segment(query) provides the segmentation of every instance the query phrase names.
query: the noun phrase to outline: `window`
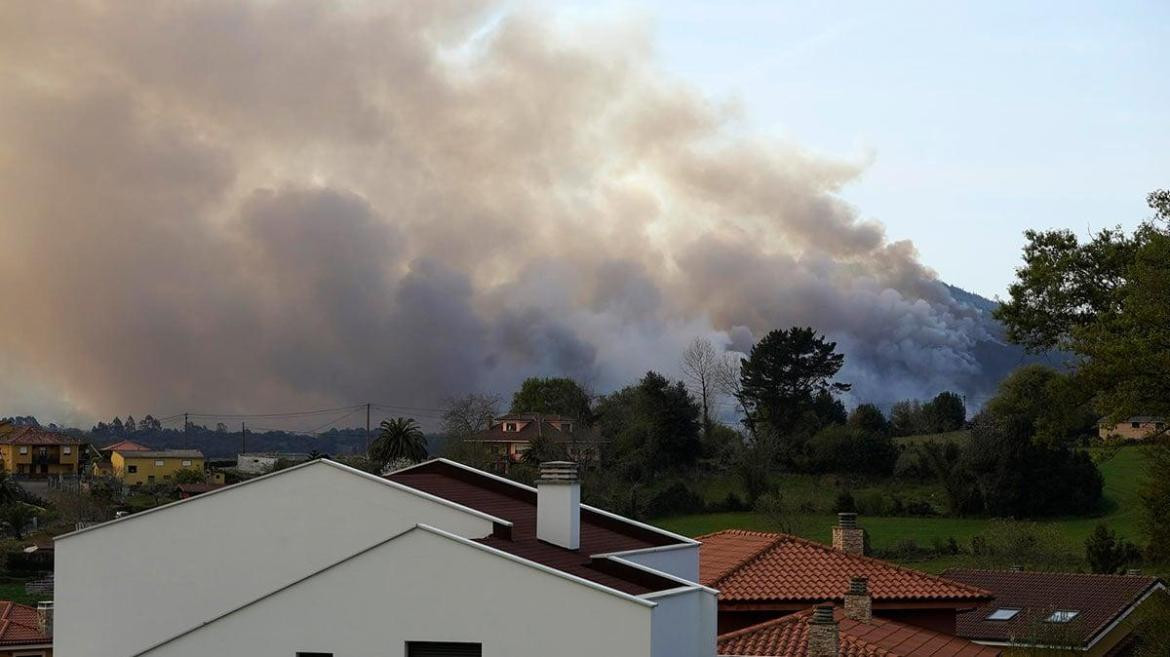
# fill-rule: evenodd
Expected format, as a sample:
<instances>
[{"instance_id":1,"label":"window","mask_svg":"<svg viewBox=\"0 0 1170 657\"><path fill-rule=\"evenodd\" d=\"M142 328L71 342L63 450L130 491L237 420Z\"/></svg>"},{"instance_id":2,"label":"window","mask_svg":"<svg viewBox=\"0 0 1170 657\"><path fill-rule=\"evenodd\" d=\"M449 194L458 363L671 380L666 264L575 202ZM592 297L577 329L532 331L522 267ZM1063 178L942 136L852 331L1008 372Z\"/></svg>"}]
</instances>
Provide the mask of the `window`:
<instances>
[{"instance_id":1,"label":"window","mask_svg":"<svg viewBox=\"0 0 1170 657\"><path fill-rule=\"evenodd\" d=\"M1053 623L1067 623L1071 621L1079 615L1079 612L1074 610L1056 610L1046 620L1046 622Z\"/></svg>"},{"instance_id":2,"label":"window","mask_svg":"<svg viewBox=\"0 0 1170 657\"><path fill-rule=\"evenodd\" d=\"M517 424L512 422L504 423L504 432L514 432L518 431Z\"/></svg>"},{"instance_id":3,"label":"window","mask_svg":"<svg viewBox=\"0 0 1170 657\"><path fill-rule=\"evenodd\" d=\"M148 475L147 480L149 483L153 483L155 480L155 476L153 475Z\"/></svg>"},{"instance_id":4,"label":"window","mask_svg":"<svg viewBox=\"0 0 1170 657\"><path fill-rule=\"evenodd\" d=\"M297 652L295 657L333 657L333 653L315 652Z\"/></svg>"},{"instance_id":5,"label":"window","mask_svg":"<svg viewBox=\"0 0 1170 657\"><path fill-rule=\"evenodd\" d=\"M568 432L572 432L572 423L569 423L565 422L567 423L562 423L561 427L563 431Z\"/></svg>"},{"instance_id":6,"label":"window","mask_svg":"<svg viewBox=\"0 0 1170 657\"><path fill-rule=\"evenodd\" d=\"M155 459L154 464L156 467L160 467L164 466L165 462L162 460L156 460Z\"/></svg>"},{"instance_id":7,"label":"window","mask_svg":"<svg viewBox=\"0 0 1170 657\"><path fill-rule=\"evenodd\" d=\"M128 465L127 468L127 472L132 474L137 473L138 469L138 465Z\"/></svg>"},{"instance_id":8,"label":"window","mask_svg":"<svg viewBox=\"0 0 1170 657\"><path fill-rule=\"evenodd\" d=\"M482 644L476 643L429 642L407 642L407 657L482 657Z\"/></svg>"},{"instance_id":9,"label":"window","mask_svg":"<svg viewBox=\"0 0 1170 657\"><path fill-rule=\"evenodd\" d=\"M63 454L68 455L72 453L72 449L71 446L64 446L62 449Z\"/></svg>"},{"instance_id":10,"label":"window","mask_svg":"<svg viewBox=\"0 0 1170 657\"><path fill-rule=\"evenodd\" d=\"M22 454L28 454L28 447L26 446L21 446L19 449L19 453Z\"/></svg>"},{"instance_id":11,"label":"window","mask_svg":"<svg viewBox=\"0 0 1170 657\"><path fill-rule=\"evenodd\" d=\"M998 608L986 617L986 620L999 621L1006 621L1012 619L1019 613L1020 609L1008 608Z\"/></svg>"},{"instance_id":12,"label":"window","mask_svg":"<svg viewBox=\"0 0 1170 657\"><path fill-rule=\"evenodd\" d=\"M192 461L188 460L184 460L180 463L183 467L187 467L192 465Z\"/></svg>"},{"instance_id":13,"label":"window","mask_svg":"<svg viewBox=\"0 0 1170 657\"><path fill-rule=\"evenodd\" d=\"M1131 428L1137 429L1140 428L1141 424L1140 422L1131 422Z\"/></svg>"}]
</instances>

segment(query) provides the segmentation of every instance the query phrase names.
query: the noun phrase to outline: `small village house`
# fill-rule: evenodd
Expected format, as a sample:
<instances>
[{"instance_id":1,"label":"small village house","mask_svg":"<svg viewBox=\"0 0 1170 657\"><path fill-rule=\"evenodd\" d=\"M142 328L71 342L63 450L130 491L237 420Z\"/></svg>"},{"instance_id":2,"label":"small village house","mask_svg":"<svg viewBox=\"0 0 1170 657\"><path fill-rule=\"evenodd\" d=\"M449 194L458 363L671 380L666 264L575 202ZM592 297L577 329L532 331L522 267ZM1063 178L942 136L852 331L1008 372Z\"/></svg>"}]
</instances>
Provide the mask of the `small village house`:
<instances>
[{"instance_id":1,"label":"small village house","mask_svg":"<svg viewBox=\"0 0 1170 657\"><path fill-rule=\"evenodd\" d=\"M1144 440L1155 434L1166 432L1167 424L1165 418L1160 416L1133 416L1115 424L1103 420L1098 425L1099 438L1109 440Z\"/></svg>"},{"instance_id":2,"label":"small village house","mask_svg":"<svg viewBox=\"0 0 1170 657\"><path fill-rule=\"evenodd\" d=\"M266 474L274 471L279 463L295 464L302 463L309 460L309 454L304 453L280 452L266 452L264 453L242 453L237 455L235 468L240 472L250 474Z\"/></svg>"},{"instance_id":3,"label":"small village house","mask_svg":"<svg viewBox=\"0 0 1170 657\"><path fill-rule=\"evenodd\" d=\"M28 477L75 476L79 473L83 443L79 440L64 434L55 432L36 426L19 426L4 422L0 427L0 465L7 474Z\"/></svg>"},{"instance_id":4,"label":"small village house","mask_svg":"<svg viewBox=\"0 0 1170 657\"><path fill-rule=\"evenodd\" d=\"M190 470L202 472L204 468L204 457L201 451L188 449L172 450L115 450L110 458L113 474L129 486L173 480L180 470Z\"/></svg>"},{"instance_id":5,"label":"small village house","mask_svg":"<svg viewBox=\"0 0 1170 657\"><path fill-rule=\"evenodd\" d=\"M520 462L533 441L539 438L546 438L563 447L570 459L585 466L599 462L602 440L596 431L576 419L563 416L531 413L511 413L494 419L488 429L472 436L469 441L483 445L492 457L491 465L496 471L506 472L510 465Z\"/></svg>"}]
</instances>

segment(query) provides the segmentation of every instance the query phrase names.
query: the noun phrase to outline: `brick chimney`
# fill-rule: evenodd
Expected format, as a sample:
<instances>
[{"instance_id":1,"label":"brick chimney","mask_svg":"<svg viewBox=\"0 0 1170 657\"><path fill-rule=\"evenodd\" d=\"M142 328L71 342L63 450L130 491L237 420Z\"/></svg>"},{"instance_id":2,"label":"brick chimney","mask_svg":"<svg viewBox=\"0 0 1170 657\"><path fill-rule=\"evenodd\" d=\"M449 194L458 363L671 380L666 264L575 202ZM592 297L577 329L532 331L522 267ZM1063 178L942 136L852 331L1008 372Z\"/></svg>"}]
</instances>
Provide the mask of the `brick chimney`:
<instances>
[{"instance_id":1,"label":"brick chimney","mask_svg":"<svg viewBox=\"0 0 1170 657\"><path fill-rule=\"evenodd\" d=\"M838 513L838 524L832 530L832 542L833 548L849 554L862 556L865 552L865 534L863 529L857 526L857 513Z\"/></svg>"},{"instance_id":2,"label":"brick chimney","mask_svg":"<svg viewBox=\"0 0 1170 657\"><path fill-rule=\"evenodd\" d=\"M838 625L834 617L834 607L827 604L815 607L812 617L808 624L808 644L807 657L839 657L839 632Z\"/></svg>"},{"instance_id":3,"label":"brick chimney","mask_svg":"<svg viewBox=\"0 0 1170 657\"><path fill-rule=\"evenodd\" d=\"M580 531L580 486L578 476L577 464L565 461L544 462L540 466L540 476L537 482L537 539L571 550L579 549Z\"/></svg>"},{"instance_id":4,"label":"brick chimney","mask_svg":"<svg viewBox=\"0 0 1170 657\"><path fill-rule=\"evenodd\" d=\"M53 613L54 605L53 601L40 601L37 605L37 616L38 628L40 632L49 637L53 636Z\"/></svg>"},{"instance_id":5,"label":"brick chimney","mask_svg":"<svg viewBox=\"0 0 1170 657\"><path fill-rule=\"evenodd\" d=\"M844 600L844 611L847 618L860 622L867 623L872 620L872 598L868 589L868 578L864 576L856 576L851 578L850 585Z\"/></svg>"}]
</instances>

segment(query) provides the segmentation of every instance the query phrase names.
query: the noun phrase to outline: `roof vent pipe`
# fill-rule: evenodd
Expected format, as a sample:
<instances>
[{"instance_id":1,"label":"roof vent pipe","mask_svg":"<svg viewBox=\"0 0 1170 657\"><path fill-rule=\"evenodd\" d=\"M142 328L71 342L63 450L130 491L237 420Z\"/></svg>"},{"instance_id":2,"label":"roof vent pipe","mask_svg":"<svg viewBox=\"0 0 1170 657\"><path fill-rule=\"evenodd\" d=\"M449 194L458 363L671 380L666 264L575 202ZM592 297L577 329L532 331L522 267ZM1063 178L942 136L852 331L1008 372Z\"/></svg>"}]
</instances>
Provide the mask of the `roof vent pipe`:
<instances>
[{"instance_id":1,"label":"roof vent pipe","mask_svg":"<svg viewBox=\"0 0 1170 657\"><path fill-rule=\"evenodd\" d=\"M580 541L580 487L577 464L565 461L544 462L540 466L540 476L537 482L537 539L571 550L578 550Z\"/></svg>"}]
</instances>

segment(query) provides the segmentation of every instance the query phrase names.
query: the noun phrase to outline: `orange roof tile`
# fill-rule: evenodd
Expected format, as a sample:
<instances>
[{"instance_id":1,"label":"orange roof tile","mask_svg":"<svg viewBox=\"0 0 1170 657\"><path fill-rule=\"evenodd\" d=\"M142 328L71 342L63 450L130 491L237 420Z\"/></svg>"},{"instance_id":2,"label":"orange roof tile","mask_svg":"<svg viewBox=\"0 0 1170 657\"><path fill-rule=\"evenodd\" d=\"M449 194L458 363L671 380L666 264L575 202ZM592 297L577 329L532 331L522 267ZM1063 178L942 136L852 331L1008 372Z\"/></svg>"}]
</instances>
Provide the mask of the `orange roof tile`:
<instances>
[{"instance_id":1,"label":"orange roof tile","mask_svg":"<svg viewBox=\"0 0 1170 657\"><path fill-rule=\"evenodd\" d=\"M65 434L48 430L38 426L19 426L6 432L4 436L0 437L0 443L22 445L80 445L81 441Z\"/></svg>"},{"instance_id":2,"label":"orange roof tile","mask_svg":"<svg viewBox=\"0 0 1170 657\"><path fill-rule=\"evenodd\" d=\"M40 631L36 609L9 601L0 601L0 645L16 645L50 643L51 637Z\"/></svg>"},{"instance_id":3,"label":"orange roof tile","mask_svg":"<svg viewBox=\"0 0 1170 657\"><path fill-rule=\"evenodd\" d=\"M850 555L819 543L785 534L736 530L726 530L700 537L700 579L702 584L719 589L722 602L747 601L819 602L829 600L841 601L852 577L867 576L874 601L917 600L985 600L993 597L989 592L969 585L951 581L869 557Z\"/></svg>"},{"instance_id":4,"label":"orange roof tile","mask_svg":"<svg viewBox=\"0 0 1170 657\"><path fill-rule=\"evenodd\" d=\"M974 643L968 640L876 617L865 623L845 618L843 610L836 607L834 616L839 625L839 657L996 657L1002 654L999 649ZM730 656L806 657L808 650L808 623L812 615L812 609L793 614L719 636L716 654Z\"/></svg>"},{"instance_id":5,"label":"orange roof tile","mask_svg":"<svg viewBox=\"0 0 1170 657\"><path fill-rule=\"evenodd\" d=\"M121 441L102 447L100 451L149 451L151 448L129 440L121 440Z\"/></svg>"}]
</instances>

